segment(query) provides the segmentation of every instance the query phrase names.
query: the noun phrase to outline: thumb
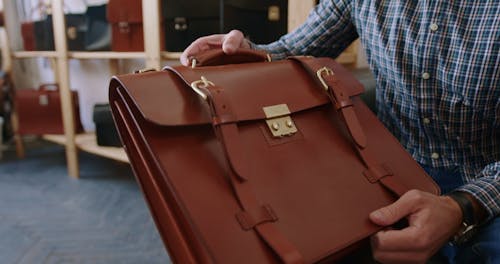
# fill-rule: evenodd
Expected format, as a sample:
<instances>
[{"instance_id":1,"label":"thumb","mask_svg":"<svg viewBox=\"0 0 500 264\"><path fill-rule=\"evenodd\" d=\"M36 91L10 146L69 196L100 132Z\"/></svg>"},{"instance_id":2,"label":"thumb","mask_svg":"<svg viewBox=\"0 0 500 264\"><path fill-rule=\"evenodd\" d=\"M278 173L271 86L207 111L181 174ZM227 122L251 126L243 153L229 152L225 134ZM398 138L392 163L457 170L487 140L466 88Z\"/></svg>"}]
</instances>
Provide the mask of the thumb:
<instances>
[{"instance_id":1,"label":"thumb","mask_svg":"<svg viewBox=\"0 0 500 264\"><path fill-rule=\"evenodd\" d=\"M393 224L397 222L401 219L412 213L414 205L411 200L407 198L406 194L402 196L396 201L392 204L388 205L370 213L369 217L371 221L378 225L383 226L388 226Z\"/></svg>"},{"instance_id":2,"label":"thumb","mask_svg":"<svg viewBox=\"0 0 500 264\"><path fill-rule=\"evenodd\" d=\"M229 32L229 33L225 35L222 46L224 53L229 54L234 54L238 48L247 46L245 42L244 36L242 32L238 30L233 30Z\"/></svg>"}]
</instances>

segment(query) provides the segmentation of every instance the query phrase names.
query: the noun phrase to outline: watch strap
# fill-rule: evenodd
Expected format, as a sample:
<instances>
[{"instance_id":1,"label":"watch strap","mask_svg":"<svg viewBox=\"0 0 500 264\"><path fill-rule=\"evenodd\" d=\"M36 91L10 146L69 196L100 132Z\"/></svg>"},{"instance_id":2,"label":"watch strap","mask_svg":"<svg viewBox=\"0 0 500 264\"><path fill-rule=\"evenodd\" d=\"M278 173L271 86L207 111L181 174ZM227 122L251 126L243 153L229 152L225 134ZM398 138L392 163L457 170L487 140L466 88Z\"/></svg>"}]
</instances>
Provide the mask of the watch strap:
<instances>
[{"instance_id":1,"label":"watch strap","mask_svg":"<svg viewBox=\"0 0 500 264\"><path fill-rule=\"evenodd\" d=\"M446 195L448 196L454 200L459 206L460 207L463 214L463 222L467 224L468 225L475 225L476 221L472 201L469 200L464 192L456 191L454 191Z\"/></svg>"}]
</instances>

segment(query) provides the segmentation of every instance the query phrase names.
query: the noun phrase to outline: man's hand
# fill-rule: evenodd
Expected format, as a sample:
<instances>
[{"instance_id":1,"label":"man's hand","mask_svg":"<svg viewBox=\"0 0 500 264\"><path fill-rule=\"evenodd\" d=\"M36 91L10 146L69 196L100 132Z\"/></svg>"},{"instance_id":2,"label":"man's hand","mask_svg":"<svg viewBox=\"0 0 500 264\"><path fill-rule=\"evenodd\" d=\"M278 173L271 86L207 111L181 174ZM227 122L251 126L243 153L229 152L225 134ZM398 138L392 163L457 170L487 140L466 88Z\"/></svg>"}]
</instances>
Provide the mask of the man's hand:
<instances>
[{"instance_id":1,"label":"man's hand","mask_svg":"<svg viewBox=\"0 0 500 264\"><path fill-rule=\"evenodd\" d=\"M378 261L384 263L424 263L442 247L458 230L461 224L462 214L460 207L454 200L446 196L438 196L424 192L415 190L411 190L402 196L395 203L377 210L370 214L371 221L381 226L389 226L406 217L408 221L409 226L400 230L395 230L387 229L380 231L371 237L371 242L374 258Z\"/></svg>"},{"instance_id":2,"label":"man's hand","mask_svg":"<svg viewBox=\"0 0 500 264\"><path fill-rule=\"evenodd\" d=\"M233 30L227 34L217 34L203 37L199 38L192 43L185 49L180 58L181 63L186 66L190 65L189 64L189 58L203 51L206 51L211 49L222 48L226 54L233 54L239 48L250 48L250 44L244 37L243 33L237 30Z\"/></svg>"}]
</instances>

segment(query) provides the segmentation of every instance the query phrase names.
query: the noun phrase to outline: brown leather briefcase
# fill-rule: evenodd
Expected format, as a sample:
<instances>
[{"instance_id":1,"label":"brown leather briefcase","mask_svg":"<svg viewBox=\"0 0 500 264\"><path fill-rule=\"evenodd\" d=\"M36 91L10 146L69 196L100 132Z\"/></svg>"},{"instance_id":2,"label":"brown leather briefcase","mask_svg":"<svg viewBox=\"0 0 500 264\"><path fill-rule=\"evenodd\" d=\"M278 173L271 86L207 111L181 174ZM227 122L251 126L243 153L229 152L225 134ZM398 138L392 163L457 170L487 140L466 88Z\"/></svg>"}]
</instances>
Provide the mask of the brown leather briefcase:
<instances>
[{"instance_id":1,"label":"brown leather briefcase","mask_svg":"<svg viewBox=\"0 0 500 264\"><path fill-rule=\"evenodd\" d=\"M176 263L329 263L340 258L382 228L370 222L368 213L393 202L408 189L418 189L437 194L440 190L357 96L363 92L363 87L351 74L332 59L300 57L274 62L265 62L267 56L254 51L241 50L234 56L223 55L221 51L210 52L197 59L194 67L168 67L160 71L114 77L110 84L110 101L114 118L134 171L171 258ZM208 66L221 63L234 63L230 65Z\"/></svg>"},{"instance_id":2,"label":"brown leather briefcase","mask_svg":"<svg viewBox=\"0 0 500 264\"><path fill-rule=\"evenodd\" d=\"M111 49L114 51L144 51L144 42L142 16L142 0L110 0L108 3L107 14L107 18L112 27L112 32Z\"/></svg>"},{"instance_id":3,"label":"brown leather briefcase","mask_svg":"<svg viewBox=\"0 0 500 264\"><path fill-rule=\"evenodd\" d=\"M42 84L38 90L28 89L17 90L15 94L15 108L17 112L19 125L17 133L23 135L28 134L32 135L53 134L64 134L64 130L62 118L61 100L57 84ZM74 108L74 118L75 130L77 133L83 131L83 128L80 117L78 94L76 91L72 91L72 97Z\"/></svg>"}]
</instances>

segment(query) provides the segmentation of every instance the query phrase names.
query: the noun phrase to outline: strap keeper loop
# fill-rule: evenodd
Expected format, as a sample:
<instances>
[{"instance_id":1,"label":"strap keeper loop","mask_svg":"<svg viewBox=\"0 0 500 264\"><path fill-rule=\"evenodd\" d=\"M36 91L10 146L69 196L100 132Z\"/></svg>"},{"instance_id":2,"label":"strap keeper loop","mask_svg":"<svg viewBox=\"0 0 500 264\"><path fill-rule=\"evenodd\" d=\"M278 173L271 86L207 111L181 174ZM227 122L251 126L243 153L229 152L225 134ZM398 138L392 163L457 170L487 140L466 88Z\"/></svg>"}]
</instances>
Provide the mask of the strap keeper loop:
<instances>
[{"instance_id":1,"label":"strap keeper loop","mask_svg":"<svg viewBox=\"0 0 500 264\"><path fill-rule=\"evenodd\" d=\"M269 222L277 222L278 218L271 206L268 204L264 204L266 205L261 206L258 211L253 214L247 211L241 211L236 214L236 218L243 230L247 231L252 229L258 225Z\"/></svg>"},{"instance_id":2,"label":"strap keeper loop","mask_svg":"<svg viewBox=\"0 0 500 264\"><path fill-rule=\"evenodd\" d=\"M392 170L385 164L379 164L381 165L377 165L369 167L367 171L366 169L363 173L370 183L375 183L379 181L381 179L388 176L392 176L393 174Z\"/></svg>"}]
</instances>

